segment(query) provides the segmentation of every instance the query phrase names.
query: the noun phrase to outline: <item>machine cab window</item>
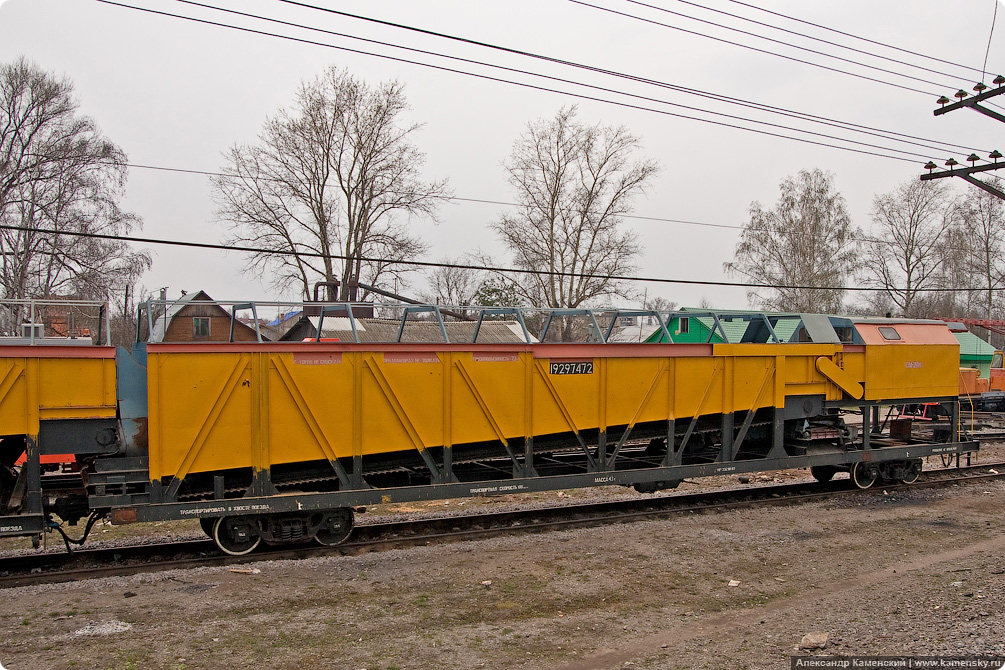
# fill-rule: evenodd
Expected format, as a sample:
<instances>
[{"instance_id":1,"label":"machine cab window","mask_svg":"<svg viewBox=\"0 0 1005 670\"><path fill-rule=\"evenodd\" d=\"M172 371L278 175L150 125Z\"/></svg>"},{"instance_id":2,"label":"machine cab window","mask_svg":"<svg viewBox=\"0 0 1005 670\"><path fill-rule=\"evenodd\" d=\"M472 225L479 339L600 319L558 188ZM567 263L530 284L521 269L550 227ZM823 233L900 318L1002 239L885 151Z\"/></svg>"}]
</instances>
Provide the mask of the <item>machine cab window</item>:
<instances>
[{"instance_id":1,"label":"machine cab window","mask_svg":"<svg viewBox=\"0 0 1005 670\"><path fill-rule=\"evenodd\" d=\"M894 327L886 326L882 326L878 328L879 332L884 339L888 341L900 341L901 337L898 332Z\"/></svg>"}]
</instances>

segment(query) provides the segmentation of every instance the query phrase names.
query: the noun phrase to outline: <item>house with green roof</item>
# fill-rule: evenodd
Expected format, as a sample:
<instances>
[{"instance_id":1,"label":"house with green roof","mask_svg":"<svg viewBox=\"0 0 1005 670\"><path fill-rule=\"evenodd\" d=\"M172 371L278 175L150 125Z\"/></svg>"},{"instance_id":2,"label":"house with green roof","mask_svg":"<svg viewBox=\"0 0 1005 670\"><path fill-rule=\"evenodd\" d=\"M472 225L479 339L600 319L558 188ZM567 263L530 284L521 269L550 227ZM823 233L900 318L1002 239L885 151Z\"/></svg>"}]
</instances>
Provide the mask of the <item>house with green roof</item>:
<instances>
[{"instance_id":1,"label":"house with green roof","mask_svg":"<svg viewBox=\"0 0 1005 670\"><path fill-rule=\"evenodd\" d=\"M758 313L749 311L731 311L715 310L715 317L707 311L694 308L683 308L667 323L667 329L674 343L740 343L753 317L757 318ZM800 321L799 314L766 314L779 341L785 342L791 339ZM657 329L645 340L648 344L667 341L661 330ZM694 311L695 316L683 316L680 312Z\"/></svg>"}]
</instances>

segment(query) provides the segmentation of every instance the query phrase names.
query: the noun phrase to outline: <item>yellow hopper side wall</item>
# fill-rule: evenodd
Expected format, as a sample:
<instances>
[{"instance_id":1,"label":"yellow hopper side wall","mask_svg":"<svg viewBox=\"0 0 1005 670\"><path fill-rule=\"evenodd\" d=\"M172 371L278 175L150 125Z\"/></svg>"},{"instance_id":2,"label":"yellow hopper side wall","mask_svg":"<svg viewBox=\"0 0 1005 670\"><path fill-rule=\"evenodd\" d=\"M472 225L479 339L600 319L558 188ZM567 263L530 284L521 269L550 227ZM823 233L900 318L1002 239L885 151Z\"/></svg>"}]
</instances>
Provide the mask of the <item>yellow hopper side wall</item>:
<instances>
[{"instance_id":1,"label":"yellow hopper side wall","mask_svg":"<svg viewBox=\"0 0 1005 670\"><path fill-rule=\"evenodd\" d=\"M821 394L833 402L846 397L841 389L816 369L817 357L828 357L863 383L866 354L862 346L842 353L842 345L784 344L433 345L429 344L363 345L324 343L299 344L151 344L148 349L148 378L150 473L153 479L241 467L266 468L271 465L554 434L713 414L783 406L787 395ZM955 388L957 372L954 366L948 381Z\"/></svg>"},{"instance_id":2,"label":"yellow hopper side wall","mask_svg":"<svg viewBox=\"0 0 1005 670\"><path fill-rule=\"evenodd\" d=\"M40 420L54 419L114 418L116 414L115 368L114 349L105 347L11 346L0 348L0 435L21 435L38 436Z\"/></svg>"}]
</instances>

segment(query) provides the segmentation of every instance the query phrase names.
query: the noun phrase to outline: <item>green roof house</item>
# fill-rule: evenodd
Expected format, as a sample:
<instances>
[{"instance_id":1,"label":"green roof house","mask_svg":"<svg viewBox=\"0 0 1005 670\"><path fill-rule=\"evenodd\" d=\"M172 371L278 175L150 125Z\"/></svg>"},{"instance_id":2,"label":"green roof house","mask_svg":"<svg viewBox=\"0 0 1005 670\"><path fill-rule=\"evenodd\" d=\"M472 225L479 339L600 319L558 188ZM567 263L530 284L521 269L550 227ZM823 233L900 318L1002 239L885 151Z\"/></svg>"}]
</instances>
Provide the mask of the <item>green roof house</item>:
<instances>
[{"instance_id":1,"label":"green roof house","mask_svg":"<svg viewBox=\"0 0 1005 670\"><path fill-rule=\"evenodd\" d=\"M757 313L749 311L731 313L730 311L714 310L719 319L719 328L715 328L715 320L704 311L692 308L682 308L680 312L695 311L697 316L685 316L678 314L671 319L667 326L667 330L675 343L740 343L750 323L750 315ZM800 321L799 315L779 314L767 314L772 318L779 316L772 327L780 341L785 342L789 341ZM657 329L646 341L650 343L665 342L662 331Z\"/></svg>"}]
</instances>

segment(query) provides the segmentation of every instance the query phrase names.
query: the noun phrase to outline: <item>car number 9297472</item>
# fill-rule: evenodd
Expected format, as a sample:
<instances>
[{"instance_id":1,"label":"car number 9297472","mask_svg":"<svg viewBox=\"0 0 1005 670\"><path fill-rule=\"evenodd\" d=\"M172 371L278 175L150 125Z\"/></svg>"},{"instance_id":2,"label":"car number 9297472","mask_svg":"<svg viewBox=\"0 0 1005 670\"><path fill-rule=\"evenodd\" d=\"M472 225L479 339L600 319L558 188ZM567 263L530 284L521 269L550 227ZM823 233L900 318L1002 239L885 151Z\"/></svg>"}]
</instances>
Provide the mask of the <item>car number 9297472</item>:
<instances>
[{"instance_id":1,"label":"car number 9297472","mask_svg":"<svg viewBox=\"0 0 1005 670\"><path fill-rule=\"evenodd\" d=\"M593 361L576 361L572 362L550 362L550 375L581 374L592 374L594 370L594 365Z\"/></svg>"}]
</instances>

